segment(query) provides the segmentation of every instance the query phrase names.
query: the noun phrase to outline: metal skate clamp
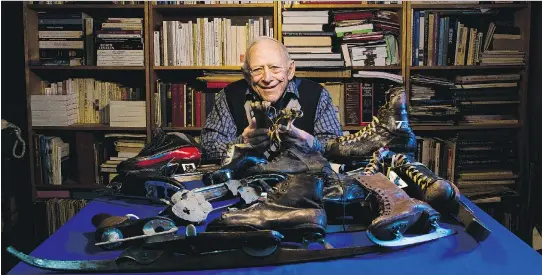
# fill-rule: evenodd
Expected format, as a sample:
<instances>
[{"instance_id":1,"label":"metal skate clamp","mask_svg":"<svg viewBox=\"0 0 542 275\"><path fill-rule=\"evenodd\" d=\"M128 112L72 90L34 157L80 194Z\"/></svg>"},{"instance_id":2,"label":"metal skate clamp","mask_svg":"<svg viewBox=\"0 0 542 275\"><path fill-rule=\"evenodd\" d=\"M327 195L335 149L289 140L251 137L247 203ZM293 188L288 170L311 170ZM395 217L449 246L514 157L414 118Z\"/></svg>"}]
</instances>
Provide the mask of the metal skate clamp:
<instances>
[{"instance_id":1,"label":"metal skate clamp","mask_svg":"<svg viewBox=\"0 0 542 275\"><path fill-rule=\"evenodd\" d=\"M118 247L124 242L129 241L146 238L159 235L174 234L178 229L173 221L164 217L154 217L142 219L132 214L128 214L126 215L129 219L119 224L104 229L101 233L100 242L95 243L96 246L102 246L107 249L112 249ZM137 232L137 229L141 230L142 235L132 236L133 232Z\"/></svg>"},{"instance_id":2,"label":"metal skate clamp","mask_svg":"<svg viewBox=\"0 0 542 275\"><path fill-rule=\"evenodd\" d=\"M414 237L408 237L403 235L397 227L394 232L395 239L391 240L380 240L375 236L367 229L366 234L371 241L376 244L383 247L401 247L413 245L427 242L455 234L456 232L452 229L447 229L440 227L436 221L432 221L430 226L434 231L423 235L419 235Z\"/></svg>"},{"instance_id":3,"label":"metal skate clamp","mask_svg":"<svg viewBox=\"0 0 542 275\"><path fill-rule=\"evenodd\" d=\"M231 174L227 171L222 171L218 177L222 183L212 185L200 188L189 190L182 190L175 193L171 198L172 212L178 217L188 222L199 223L205 221L209 213L216 210L232 206L233 204L224 206L219 208L213 208L209 201L224 197L229 191L235 196L239 195L244 200L246 204L251 204L261 199L266 193L254 187L253 182L259 182L259 186L261 186L265 189L266 182L261 183L263 180L261 176L257 177L250 177L240 181L232 178ZM275 180L277 175L270 175L268 179Z\"/></svg>"}]
</instances>

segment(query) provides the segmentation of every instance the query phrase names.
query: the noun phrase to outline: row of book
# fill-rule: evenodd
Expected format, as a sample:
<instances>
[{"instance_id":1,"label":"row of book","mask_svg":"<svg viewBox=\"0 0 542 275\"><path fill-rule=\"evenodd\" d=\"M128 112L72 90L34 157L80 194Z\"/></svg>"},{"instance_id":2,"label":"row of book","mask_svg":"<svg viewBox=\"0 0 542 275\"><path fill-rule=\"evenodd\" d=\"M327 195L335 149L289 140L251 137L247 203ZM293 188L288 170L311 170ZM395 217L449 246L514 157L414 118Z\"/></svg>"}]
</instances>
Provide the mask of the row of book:
<instances>
[{"instance_id":1,"label":"row of book","mask_svg":"<svg viewBox=\"0 0 542 275\"><path fill-rule=\"evenodd\" d=\"M411 110L410 116L413 123L431 125L477 124L502 123L519 123L518 107L520 103L518 90L520 78L520 73L506 74L468 75L457 75L453 81L446 78L423 75L412 75L412 86L410 98Z\"/></svg>"},{"instance_id":2,"label":"row of book","mask_svg":"<svg viewBox=\"0 0 542 275\"><path fill-rule=\"evenodd\" d=\"M464 65L524 65L523 43L520 28L514 25L514 13L508 12L504 13L493 10L486 11L479 9L471 10L414 10L412 45L412 66L441 66ZM497 14L498 19L491 18Z\"/></svg>"},{"instance_id":3,"label":"row of book","mask_svg":"<svg viewBox=\"0 0 542 275\"><path fill-rule=\"evenodd\" d=\"M118 111L111 113L111 102L117 102L115 106L121 107L128 105L138 103L126 103L132 101L139 101L144 100L145 96L142 88L136 88L126 87L118 83L103 81L92 78L70 78L66 80L55 82L41 81L39 93L31 95L31 99L32 121L34 126L67 126L77 123L101 123L106 124L116 120ZM145 114L143 107L143 112L138 114Z\"/></svg>"},{"instance_id":4,"label":"row of book","mask_svg":"<svg viewBox=\"0 0 542 275\"><path fill-rule=\"evenodd\" d=\"M55 65L78 66L84 65L113 66L144 66L144 59L142 18L124 18L114 17L96 20L84 12L71 12L67 13L40 11L38 15L38 37L39 61L31 61L31 65Z\"/></svg>"},{"instance_id":5,"label":"row of book","mask_svg":"<svg viewBox=\"0 0 542 275\"><path fill-rule=\"evenodd\" d=\"M268 17L259 17L246 19L230 18L209 18L205 17L185 22L177 21L163 21L159 31L154 31L154 62L155 66L240 66L244 61L244 57L247 46L256 38L260 36L268 36L273 37L272 19Z\"/></svg>"},{"instance_id":6,"label":"row of book","mask_svg":"<svg viewBox=\"0 0 542 275\"><path fill-rule=\"evenodd\" d=\"M60 137L37 134L33 136L35 161L35 176L42 184L61 185L66 178L70 170L70 167L66 167L66 162L70 157L70 145L62 140Z\"/></svg>"},{"instance_id":7,"label":"row of book","mask_svg":"<svg viewBox=\"0 0 542 275\"><path fill-rule=\"evenodd\" d=\"M472 199L484 199L512 195L516 194L514 190L518 176L518 165L516 145L511 132L504 132L498 137L493 137L481 132L461 132L450 138L430 137L417 137L417 150L415 154L416 159L430 169L438 176L454 182L463 193Z\"/></svg>"},{"instance_id":8,"label":"row of book","mask_svg":"<svg viewBox=\"0 0 542 275\"><path fill-rule=\"evenodd\" d=\"M189 86L185 83L172 83L159 81L157 85L157 90L153 98L155 123L157 127L202 127L208 114L212 109L214 102L214 92L204 93Z\"/></svg>"}]
</instances>

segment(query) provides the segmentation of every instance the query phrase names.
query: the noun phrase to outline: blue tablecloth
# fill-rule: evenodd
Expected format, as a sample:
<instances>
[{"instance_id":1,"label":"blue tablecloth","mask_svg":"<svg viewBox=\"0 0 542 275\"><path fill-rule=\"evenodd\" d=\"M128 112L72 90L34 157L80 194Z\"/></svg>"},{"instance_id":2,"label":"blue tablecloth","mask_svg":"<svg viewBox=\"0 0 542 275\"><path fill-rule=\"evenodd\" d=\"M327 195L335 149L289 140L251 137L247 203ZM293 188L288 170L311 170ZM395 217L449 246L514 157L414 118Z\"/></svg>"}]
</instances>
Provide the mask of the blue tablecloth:
<instances>
[{"instance_id":1,"label":"blue tablecloth","mask_svg":"<svg viewBox=\"0 0 542 275\"><path fill-rule=\"evenodd\" d=\"M384 254L374 254L330 261L295 264L280 266L221 270L160 273L164 274L248 274L327 274L360 274L364 275L377 274L542 274L542 256L488 215L473 204L467 201L478 217L491 229L492 233L484 242L477 244L460 226L443 222L442 227L454 228L459 232L455 235L417 246ZM141 218L153 216L160 212L164 207L111 199L99 198L89 204L31 253L34 256L55 259L72 260L95 259L110 259L120 254L120 251L104 251L94 246L93 233L95 229L90 220L95 214L104 213L122 216L128 214L135 214ZM335 247L370 244L364 232L329 234L325 239ZM20 263L7 274L51 274L51 271L42 270ZM208 221L216 218L221 211L211 212ZM229 202L213 203L216 208ZM197 230L203 231L206 225L200 225ZM178 232L185 232L183 227Z\"/></svg>"}]
</instances>

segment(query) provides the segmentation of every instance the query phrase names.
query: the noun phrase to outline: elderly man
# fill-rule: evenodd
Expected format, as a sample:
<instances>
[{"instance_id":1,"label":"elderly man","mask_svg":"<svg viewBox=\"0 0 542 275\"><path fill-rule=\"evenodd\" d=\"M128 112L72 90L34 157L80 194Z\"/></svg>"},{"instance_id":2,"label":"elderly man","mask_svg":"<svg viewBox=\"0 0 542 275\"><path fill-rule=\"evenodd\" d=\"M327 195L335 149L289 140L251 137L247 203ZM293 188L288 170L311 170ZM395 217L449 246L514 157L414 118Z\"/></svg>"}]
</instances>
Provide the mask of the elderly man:
<instances>
[{"instance_id":1,"label":"elderly man","mask_svg":"<svg viewBox=\"0 0 542 275\"><path fill-rule=\"evenodd\" d=\"M243 67L244 79L230 84L216 95L215 106L207 118L205 125L202 131L202 145L206 159L224 159L228 143L249 143L255 147L265 150L270 144L267 128L257 128L256 118L248 121L247 111L244 107L247 101L267 101L278 112L288 106L300 108L303 112L303 117L295 120L292 127L287 131L285 141L306 149L324 152L324 146L328 140L343 135L329 92L320 85L312 81L295 77L295 62L291 59L285 46L275 39L268 37L259 37L251 43L247 50Z\"/></svg>"}]
</instances>

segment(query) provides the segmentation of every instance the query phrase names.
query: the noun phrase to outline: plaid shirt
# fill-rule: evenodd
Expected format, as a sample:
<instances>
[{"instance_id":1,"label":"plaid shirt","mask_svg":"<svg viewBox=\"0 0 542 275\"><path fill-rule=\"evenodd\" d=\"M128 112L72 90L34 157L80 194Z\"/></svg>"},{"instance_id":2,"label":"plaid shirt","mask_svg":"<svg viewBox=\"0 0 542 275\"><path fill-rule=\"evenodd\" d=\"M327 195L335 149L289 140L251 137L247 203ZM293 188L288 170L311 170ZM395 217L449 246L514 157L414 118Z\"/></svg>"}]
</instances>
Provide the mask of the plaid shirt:
<instances>
[{"instance_id":1,"label":"plaid shirt","mask_svg":"<svg viewBox=\"0 0 542 275\"><path fill-rule=\"evenodd\" d=\"M229 143L239 144L243 142L242 136L236 136L237 128L229 109L224 90L221 90L215 97L215 104L212 110L207 117L206 122L201 134L203 152L206 159L223 159L226 155L227 147ZM314 124L314 130L315 144L312 146L324 154L324 144L330 139L343 135L329 92L324 87L320 97L316 112ZM292 93L299 99L298 89L293 80L288 83L285 93ZM247 94L254 93L251 89L247 89ZM238 107L243 109L243 106Z\"/></svg>"}]
</instances>

